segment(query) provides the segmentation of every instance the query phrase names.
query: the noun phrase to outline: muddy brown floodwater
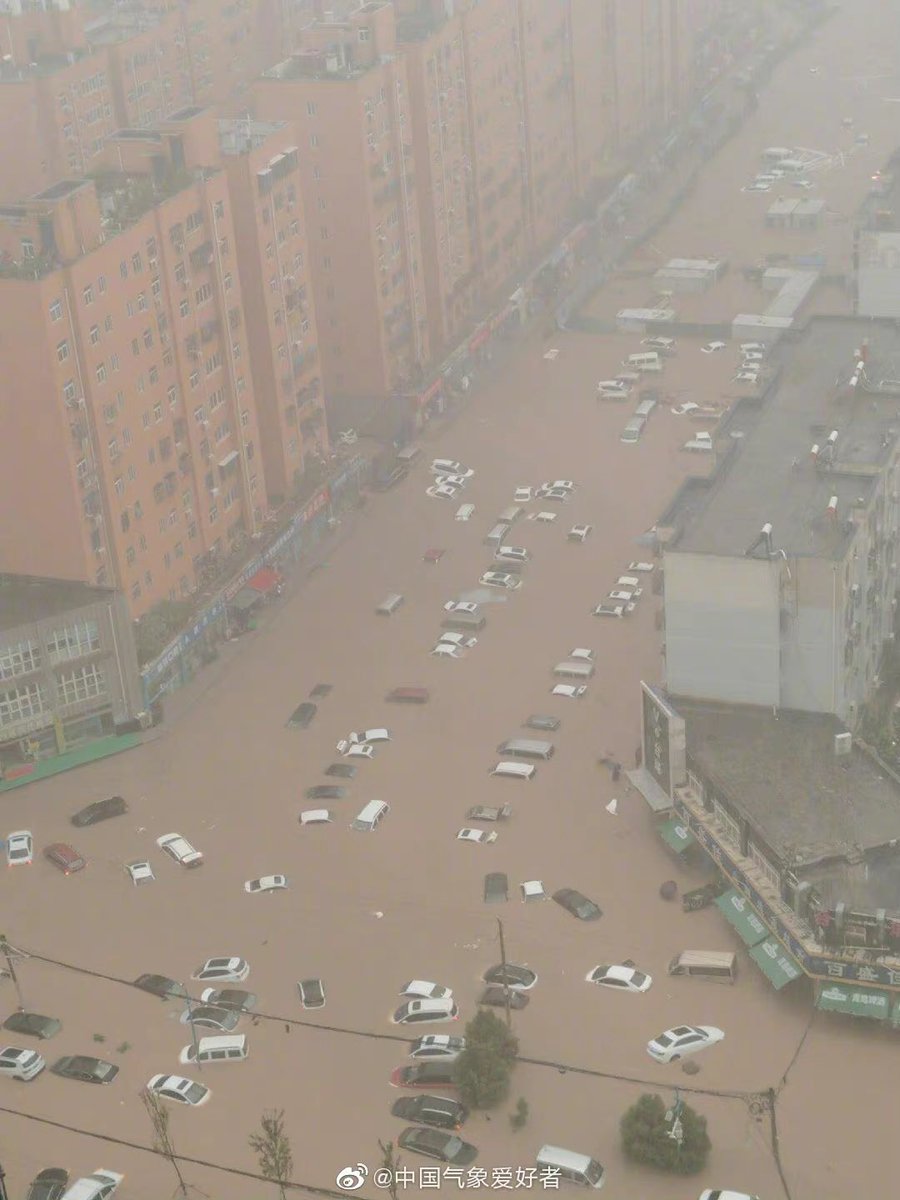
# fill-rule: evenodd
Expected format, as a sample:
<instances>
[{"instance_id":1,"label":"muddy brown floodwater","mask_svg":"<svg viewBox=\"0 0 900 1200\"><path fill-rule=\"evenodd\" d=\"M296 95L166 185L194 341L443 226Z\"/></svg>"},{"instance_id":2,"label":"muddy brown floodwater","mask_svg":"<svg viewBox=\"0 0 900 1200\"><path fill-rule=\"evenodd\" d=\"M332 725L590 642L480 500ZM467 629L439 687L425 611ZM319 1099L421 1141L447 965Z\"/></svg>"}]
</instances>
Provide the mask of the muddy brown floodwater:
<instances>
[{"instance_id":1,"label":"muddy brown floodwater","mask_svg":"<svg viewBox=\"0 0 900 1200\"><path fill-rule=\"evenodd\" d=\"M477 506L470 523L454 522L455 505L428 500L426 466L370 505L336 541L325 568L292 592L209 678L202 698L158 738L129 753L4 796L5 829L33 828L38 845L70 838L91 860L85 873L66 879L42 863L0 875L4 929L15 944L84 969L78 973L34 958L19 965L27 1005L65 1022L46 1054L106 1053L122 1066L112 1086L94 1089L45 1074L32 1084L2 1083L4 1116L0 1147L12 1197L40 1167L60 1162L79 1174L101 1165L127 1172L121 1200L159 1200L176 1182L165 1162L107 1138L148 1145L152 1136L138 1094L152 1073L178 1070L178 1051L189 1040L176 1008L116 983L148 970L186 979L209 955L245 955L265 1015L310 1021L311 1028L245 1019L250 1059L191 1072L214 1090L205 1109L172 1112L172 1136L181 1154L240 1171L257 1169L246 1140L266 1108L284 1108L298 1182L331 1188L342 1165L377 1162L377 1140L397 1136L388 1074L406 1055L389 1020L402 982L414 976L452 985L465 1021L474 1013L481 972L499 959L497 918L503 918L507 955L541 976L528 1008L513 1019L525 1056L601 1074L519 1065L510 1104L465 1126L484 1167L531 1164L545 1140L593 1154L607 1165L609 1200L695 1200L702 1186L733 1187L771 1200L784 1195L772 1157L769 1122L743 1099L699 1094L692 1102L708 1118L714 1153L700 1179L658 1177L624 1162L616 1130L621 1113L647 1085L670 1098L678 1084L743 1095L781 1087L777 1108L782 1157L792 1200L833 1200L884 1193L890 1175L883 1133L896 1096L895 1043L885 1032L813 1015L804 985L776 996L714 909L686 915L657 896L662 879L692 887L700 877L672 859L653 834L642 799L596 764L605 751L631 766L639 732L638 680L662 678L656 597L648 593L628 621L599 621L590 614L631 559L647 556L634 539L655 521L687 471L706 468L678 450L697 427L668 412L675 399L727 396L735 351L705 357L685 339L659 382L667 398L637 447L617 440L633 404L595 404L594 381L614 374L639 337L564 334L553 362L542 358L549 343L528 342L452 427L429 439L426 452L471 463L477 473L464 498ZM845 162L817 178L831 212L820 242L846 263L852 214L871 174L894 147L898 10L875 0L854 0L778 70L747 126L707 168L689 201L653 241L660 257L722 255L736 270L791 240L762 229L767 198L739 192L766 144L847 150ZM551 526L522 519L510 539L534 552L520 593L485 595L488 624L463 661L431 658L445 600L475 594L490 557L481 540L518 485L572 478L579 488ZM358 772L329 827L300 829L296 816L347 731L385 724L393 736ZM556 756L528 782L490 778L496 746L536 710L561 716ZM722 1026L726 1042L699 1056L696 1077L651 1062L643 1047L652 1034L684 1021ZM738 986L724 989L666 977L668 959L685 947L739 951ZM517 885L532 878L581 889L603 906L603 920L582 926L553 903L522 905ZM577 645L595 649L598 670L583 701L551 698L552 666ZM603 994L583 981L592 965L626 958L656 977L646 996ZM216 1200L240 1200L276 1192L236 1175L186 1163L187 1181ZM492 846L456 842L469 804L508 802L515 808ZM130 798L130 815L74 834L67 816L84 803L114 791ZM160 855L154 838L178 829L206 854L203 869L186 873ZM308 731L287 731L286 717L321 679L335 685ZM596 300L598 312L646 302L648 282L621 277ZM713 317L729 317L750 300L727 280L702 300ZM296 979L319 975L327 983L327 1008L304 1015L296 998ZM373 797L392 807L374 835L351 832L350 818ZM422 708L386 704L383 695L400 682L426 685L433 699ZM243 880L280 871L290 878L286 893L248 897ZM507 871L512 893L506 905L482 904L483 875ZM123 862L150 858L158 882L136 891L123 875ZM520 1094L531 1107L527 1128L514 1134L505 1115ZM407 603L389 620L373 612L388 591L402 591ZM855 150L840 121L850 114L871 145ZM568 544L565 531L581 521L595 526L585 545ZM447 548L436 566L421 561L430 545Z\"/></svg>"}]
</instances>

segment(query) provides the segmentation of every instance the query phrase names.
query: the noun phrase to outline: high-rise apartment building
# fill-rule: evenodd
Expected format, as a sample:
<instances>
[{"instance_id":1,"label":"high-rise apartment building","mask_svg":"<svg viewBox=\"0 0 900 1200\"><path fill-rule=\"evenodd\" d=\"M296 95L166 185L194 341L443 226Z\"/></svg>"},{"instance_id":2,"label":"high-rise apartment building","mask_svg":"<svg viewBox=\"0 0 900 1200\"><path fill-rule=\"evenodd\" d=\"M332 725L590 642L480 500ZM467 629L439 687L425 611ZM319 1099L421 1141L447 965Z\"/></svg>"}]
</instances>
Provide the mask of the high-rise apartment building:
<instances>
[{"instance_id":1,"label":"high-rise apartment building","mask_svg":"<svg viewBox=\"0 0 900 1200\"><path fill-rule=\"evenodd\" d=\"M267 503L227 177L223 170L204 167L218 158L217 130L191 108L155 130L124 130L106 146L108 173L91 180L63 180L27 201L5 206L0 217L0 310L4 315L4 338L0 353L0 509L17 516L0 527L0 555L8 571L47 574L121 588L136 617L158 601L190 594L208 563L257 530Z\"/></svg>"},{"instance_id":2,"label":"high-rise apartment building","mask_svg":"<svg viewBox=\"0 0 900 1200\"><path fill-rule=\"evenodd\" d=\"M525 189L527 225L530 245L535 251L547 247L564 232L564 223L572 215L575 198L574 135L571 118L572 66L568 4L547 4L542 0L518 0L519 86L522 90L524 129L523 180Z\"/></svg>"},{"instance_id":3,"label":"high-rise apartment building","mask_svg":"<svg viewBox=\"0 0 900 1200\"><path fill-rule=\"evenodd\" d=\"M296 130L291 124L242 119L218 121L219 144L229 185L244 306L267 487L273 505L291 494L311 467L322 462L328 444L318 347L318 335L312 292Z\"/></svg>"},{"instance_id":4,"label":"high-rise apartment building","mask_svg":"<svg viewBox=\"0 0 900 1200\"><path fill-rule=\"evenodd\" d=\"M459 340L467 331L480 296L480 275L475 224L475 191L467 98L465 47L460 18L449 16L442 0L398 0L398 42L405 60L410 91L411 133L422 241L422 259L430 344L435 354Z\"/></svg>"},{"instance_id":5,"label":"high-rise apartment building","mask_svg":"<svg viewBox=\"0 0 900 1200\"><path fill-rule=\"evenodd\" d=\"M236 102L259 72L279 55L283 33L276 0L129 0L88 4L81 0L8 0L4 7L4 56L0 68L0 161L17 163L15 171L4 171L0 180L0 197L15 200L37 193L63 177L88 174L101 160L106 140L118 129L150 126L187 104L230 104Z\"/></svg>"},{"instance_id":6,"label":"high-rise apartment building","mask_svg":"<svg viewBox=\"0 0 900 1200\"><path fill-rule=\"evenodd\" d=\"M394 10L389 3L370 2L341 23L316 22L305 31L304 49L264 73L255 88L255 113L262 120L291 120L298 130L303 194L309 230L310 265L317 308L322 372L328 395L363 399L382 397L402 388L428 362L430 354L413 154L409 88L404 58L396 53Z\"/></svg>"}]
</instances>

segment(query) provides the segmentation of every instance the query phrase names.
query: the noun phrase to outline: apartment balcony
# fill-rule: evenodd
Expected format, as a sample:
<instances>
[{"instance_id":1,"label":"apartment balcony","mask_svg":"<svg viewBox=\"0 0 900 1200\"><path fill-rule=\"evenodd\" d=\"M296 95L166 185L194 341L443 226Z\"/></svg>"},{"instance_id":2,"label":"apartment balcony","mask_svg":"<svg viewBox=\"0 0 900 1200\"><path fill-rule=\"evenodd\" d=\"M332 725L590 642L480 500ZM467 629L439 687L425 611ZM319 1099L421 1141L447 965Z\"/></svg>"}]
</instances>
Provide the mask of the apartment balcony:
<instances>
[{"instance_id":1,"label":"apartment balcony","mask_svg":"<svg viewBox=\"0 0 900 1200\"><path fill-rule=\"evenodd\" d=\"M220 328L220 322L216 319L204 323L201 329L201 342L206 343L212 341L218 335Z\"/></svg>"},{"instance_id":2,"label":"apartment balcony","mask_svg":"<svg viewBox=\"0 0 900 1200\"><path fill-rule=\"evenodd\" d=\"M200 269L210 265L213 258L213 246L211 241L207 241L189 253L189 261L192 269Z\"/></svg>"}]
</instances>

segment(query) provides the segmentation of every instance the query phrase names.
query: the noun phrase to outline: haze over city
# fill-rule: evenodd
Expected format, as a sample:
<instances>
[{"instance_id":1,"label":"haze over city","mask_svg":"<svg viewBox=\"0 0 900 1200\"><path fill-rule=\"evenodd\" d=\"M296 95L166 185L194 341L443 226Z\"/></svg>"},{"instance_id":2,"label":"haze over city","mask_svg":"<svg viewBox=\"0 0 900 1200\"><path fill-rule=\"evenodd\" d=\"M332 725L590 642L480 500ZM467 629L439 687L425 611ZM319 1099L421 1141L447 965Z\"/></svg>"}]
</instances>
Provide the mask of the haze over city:
<instances>
[{"instance_id":1,"label":"haze over city","mask_svg":"<svg viewBox=\"0 0 900 1200\"><path fill-rule=\"evenodd\" d=\"M900 554L900 6L893 0L42 0L0 0L0 854L0 1200L158 1200L162 1197L408 1196L464 1189L600 1190L612 1200L843 1200L889 1189L883 1114L893 1111L900 1004Z\"/></svg>"}]
</instances>

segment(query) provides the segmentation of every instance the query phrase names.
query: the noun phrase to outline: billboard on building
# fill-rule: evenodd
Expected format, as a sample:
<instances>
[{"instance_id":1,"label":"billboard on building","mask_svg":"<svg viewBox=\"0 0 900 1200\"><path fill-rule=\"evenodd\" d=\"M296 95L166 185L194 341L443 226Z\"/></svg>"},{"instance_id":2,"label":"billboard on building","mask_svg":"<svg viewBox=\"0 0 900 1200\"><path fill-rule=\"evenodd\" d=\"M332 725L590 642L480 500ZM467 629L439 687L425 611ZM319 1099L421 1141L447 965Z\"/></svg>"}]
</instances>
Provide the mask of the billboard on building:
<instances>
[{"instance_id":1,"label":"billboard on building","mask_svg":"<svg viewBox=\"0 0 900 1200\"><path fill-rule=\"evenodd\" d=\"M685 722L666 701L658 690L642 681L642 755L644 768L666 794L671 797L674 787L684 784L686 776Z\"/></svg>"},{"instance_id":2,"label":"billboard on building","mask_svg":"<svg viewBox=\"0 0 900 1200\"><path fill-rule=\"evenodd\" d=\"M865 231L860 233L858 243L858 312L860 316L900 318L900 232L881 232Z\"/></svg>"}]
</instances>

